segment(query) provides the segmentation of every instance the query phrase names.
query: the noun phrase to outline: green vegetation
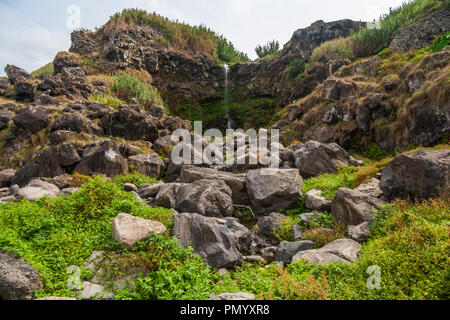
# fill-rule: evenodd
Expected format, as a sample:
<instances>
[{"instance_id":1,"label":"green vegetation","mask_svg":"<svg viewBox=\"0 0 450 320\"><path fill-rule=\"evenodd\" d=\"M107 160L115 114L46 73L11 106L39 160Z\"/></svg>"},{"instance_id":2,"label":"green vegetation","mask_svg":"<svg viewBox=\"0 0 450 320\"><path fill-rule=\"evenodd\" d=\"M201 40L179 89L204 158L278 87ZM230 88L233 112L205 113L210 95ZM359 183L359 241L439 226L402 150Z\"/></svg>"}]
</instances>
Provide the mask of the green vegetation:
<instances>
[{"instance_id":1,"label":"green vegetation","mask_svg":"<svg viewBox=\"0 0 450 320\"><path fill-rule=\"evenodd\" d=\"M413 0L415 1L405 2L400 7L393 9L390 13L381 16L379 22L374 25L371 24L345 39L337 39L326 42L319 47L315 49L312 55L312 60L316 61L323 57L328 59L365 57L379 53L388 46L398 28L405 28L432 12L444 8L450 8L450 1L442 0ZM436 46L436 50L443 46L448 46L448 39L442 38Z\"/></svg>"},{"instance_id":2,"label":"green vegetation","mask_svg":"<svg viewBox=\"0 0 450 320\"><path fill-rule=\"evenodd\" d=\"M322 191L322 196L328 200L332 200L339 188L355 188L355 175L356 169L352 167L340 167L337 174L326 174L320 175L316 177L311 178L305 181L303 185L303 191L305 194L311 190L316 189Z\"/></svg>"},{"instance_id":3,"label":"green vegetation","mask_svg":"<svg viewBox=\"0 0 450 320\"><path fill-rule=\"evenodd\" d=\"M118 185L120 189L124 189L123 188L126 183L131 183L138 187L138 188L144 185L145 184L153 184L157 182L156 178L149 177L139 173L135 172L125 176L120 176L113 178L113 182Z\"/></svg>"},{"instance_id":4,"label":"green vegetation","mask_svg":"<svg viewBox=\"0 0 450 320\"><path fill-rule=\"evenodd\" d=\"M269 41L266 45L259 45L255 48L255 52L256 52L259 58L264 58L270 56L275 56L279 54L280 52L280 46L278 41L275 40L271 40L273 41Z\"/></svg>"},{"instance_id":5,"label":"green vegetation","mask_svg":"<svg viewBox=\"0 0 450 320\"><path fill-rule=\"evenodd\" d=\"M304 61L306 60L296 58L292 61L288 68L287 78L291 81L298 81L302 80L305 75L305 71L308 65L308 63Z\"/></svg>"},{"instance_id":6,"label":"green vegetation","mask_svg":"<svg viewBox=\"0 0 450 320\"><path fill-rule=\"evenodd\" d=\"M111 88L111 92L115 94L119 100L125 101L129 103L131 99L135 98L141 105L145 110L154 105L158 105L163 106L164 102L157 90L148 84L141 80L135 77L124 72L120 72L117 76L114 76L112 81Z\"/></svg>"},{"instance_id":7,"label":"green vegetation","mask_svg":"<svg viewBox=\"0 0 450 320\"><path fill-rule=\"evenodd\" d=\"M53 75L54 71L54 66L52 62L49 63L36 70L31 73L32 76L37 77L42 76L46 76Z\"/></svg>"},{"instance_id":8,"label":"green vegetation","mask_svg":"<svg viewBox=\"0 0 450 320\"><path fill-rule=\"evenodd\" d=\"M236 50L233 45L222 36L217 35L214 31L203 25L197 26L191 26L187 24L176 21L172 21L155 13L147 13L146 11L135 9L126 9L119 13L113 15L105 27L108 28L112 26L136 24L143 25L149 25L161 32L162 36L157 40L166 46L168 44L177 50L194 52L202 52L215 59L228 63L250 61L247 55Z\"/></svg>"},{"instance_id":9,"label":"green vegetation","mask_svg":"<svg viewBox=\"0 0 450 320\"><path fill-rule=\"evenodd\" d=\"M109 106L116 110L118 110L119 105L126 105L127 103L113 96L106 94L105 95L97 94L98 95L93 95L89 97L89 101L104 104Z\"/></svg>"},{"instance_id":10,"label":"green vegetation","mask_svg":"<svg viewBox=\"0 0 450 320\"><path fill-rule=\"evenodd\" d=\"M445 34L435 39L432 46L430 47L430 51L434 53L439 52L450 46L450 31Z\"/></svg>"},{"instance_id":11,"label":"green vegetation","mask_svg":"<svg viewBox=\"0 0 450 320\"><path fill-rule=\"evenodd\" d=\"M100 177L87 178L86 183L73 195L52 199L46 198L33 203L23 201L12 204L0 204L0 247L23 257L38 270L45 288L35 296L72 296L73 292L66 287L67 281L72 275L67 269L71 266L82 267L93 252L101 250L113 259L113 264L105 266L104 272L111 286L116 277L122 275L129 268L145 268L147 275L141 275L134 283L134 292L127 289L117 293L115 299L125 300L136 299L208 299L210 293L237 292L255 293L259 299L440 299L449 299L449 264L448 255L450 239L449 235L450 201L448 197L414 204L400 201L377 212L369 241L363 245L359 260L353 264L307 265L302 261L289 265L284 271L273 264L266 266L245 263L223 276L210 268L189 249L181 248L176 239L169 236L172 227L171 210L147 207L139 202L130 194L123 192L120 187L128 180L139 184L147 182L146 178L135 175L107 181ZM113 239L111 223L117 213L126 212L136 216L161 222L170 230L165 236L155 236L141 242L131 250L125 250ZM325 213L319 218L314 219L308 224L304 239L312 239L321 245L344 236L342 227L334 225L332 214ZM367 284L370 274L366 273L370 266L378 266L381 271L380 289L368 289ZM289 238L288 228L297 220L291 216L282 227L282 239ZM81 267L81 279L89 279L93 273ZM319 228L334 228L335 234L326 233Z\"/></svg>"}]
</instances>

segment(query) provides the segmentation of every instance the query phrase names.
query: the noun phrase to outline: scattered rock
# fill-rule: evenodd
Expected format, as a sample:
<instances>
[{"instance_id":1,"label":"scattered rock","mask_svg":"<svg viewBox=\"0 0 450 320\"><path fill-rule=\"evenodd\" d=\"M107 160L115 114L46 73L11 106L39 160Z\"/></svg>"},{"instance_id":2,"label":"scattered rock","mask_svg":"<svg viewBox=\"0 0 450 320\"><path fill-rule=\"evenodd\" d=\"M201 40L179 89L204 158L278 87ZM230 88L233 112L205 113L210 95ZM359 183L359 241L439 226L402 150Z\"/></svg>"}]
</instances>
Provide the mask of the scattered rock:
<instances>
[{"instance_id":1,"label":"scattered rock","mask_svg":"<svg viewBox=\"0 0 450 320\"><path fill-rule=\"evenodd\" d=\"M145 240L149 238L152 234L163 234L168 230L159 222L138 218L125 213L121 213L114 219L113 224L113 235L116 240L124 245L125 248L130 249L136 245L138 240Z\"/></svg>"},{"instance_id":2,"label":"scattered rock","mask_svg":"<svg viewBox=\"0 0 450 320\"><path fill-rule=\"evenodd\" d=\"M82 287L84 288L78 293L78 297L83 300L90 300L94 298L99 298L107 300L113 298L113 294L112 293L108 293L106 292L104 287L100 285L88 282L83 282Z\"/></svg>"},{"instance_id":3,"label":"scattered rock","mask_svg":"<svg viewBox=\"0 0 450 320\"><path fill-rule=\"evenodd\" d=\"M138 193L138 189L134 184L130 183L125 183L124 186L124 191L127 192L134 192Z\"/></svg>"},{"instance_id":4,"label":"scattered rock","mask_svg":"<svg viewBox=\"0 0 450 320\"><path fill-rule=\"evenodd\" d=\"M299 252L294 256L292 261L293 263L299 261L303 259L309 264L324 263L322 264L342 262L347 263L351 263L356 260L361 249L360 243L350 239L338 239L333 242L328 244L322 248L304 251Z\"/></svg>"},{"instance_id":5,"label":"scattered rock","mask_svg":"<svg viewBox=\"0 0 450 320\"><path fill-rule=\"evenodd\" d=\"M149 185L142 186L139 190L138 192L140 196L144 199L151 198L155 198L165 184L164 182L157 182L157 183Z\"/></svg>"},{"instance_id":6,"label":"scattered rock","mask_svg":"<svg viewBox=\"0 0 450 320\"><path fill-rule=\"evenodd\" d=\"M278 245L281 241L273 234L280 229L280 225L286 220L285 216L279 213L272 213L267 216L259 219L257 225L255 225L254 229L257 235L262 238L262 240L269 244Z\"/></svg>"},{"instance_id":7,"label":"scattered rock","mask_svg":"<svg viewBox=\"0 0 450 320\"><path fill-rule=\"evenodd\" d=\"M22 69L13 65L7 65L4 70L10 82L14 85L17 83L25 81L31 78L31 76L29 73Z\"/></svg>"},{"instance_id":8,"label":"scattered rock","mask_svg":"<svg viewBox=\"0 0 450 320\"><path fill-rule=\"evenodd\" d=\"M67 143L63 143L60 147L59 157L60 165L64 167L69 167L74 165L80 162L81 158L78 153L76 148L73 144Z\"/></svg>"},{"instance_id":9,"label":"scattered rock","mask_svg":"<svg viewBox=\"0 0 450 320\"><path fill-rule=\"evenodd\" d=\"M55 184L58 188L62 190L67 188L71 186L73 181L73 177L69 175L62 175L53 178L53 184Z\"/></svg>"},{"instance_id":10,"label":"scattered rock","mask_svg":"<svg viewBox=\"0 0 450 320\"><path fill-rule=\"evenodd\" d=\"M376 179L377 178L372 178L367 184L363 184L354 189L355 190L375 198L380 198L383 194L382 190L380 188L380 180Z\"/></svg>"},{"instance_id":11,"label":"scattered rock","mask_svg":"<svg viewBox=\"0 0 450 320\"><path fill-rule=\"evenodd\" d=\"M20 258L17 258L12 255L7 254L0 251L0 300L31 300L35 291L39 291L43 289L43 286L38 273L29 263L24 261Z\"/></svg>"}]
</instances>

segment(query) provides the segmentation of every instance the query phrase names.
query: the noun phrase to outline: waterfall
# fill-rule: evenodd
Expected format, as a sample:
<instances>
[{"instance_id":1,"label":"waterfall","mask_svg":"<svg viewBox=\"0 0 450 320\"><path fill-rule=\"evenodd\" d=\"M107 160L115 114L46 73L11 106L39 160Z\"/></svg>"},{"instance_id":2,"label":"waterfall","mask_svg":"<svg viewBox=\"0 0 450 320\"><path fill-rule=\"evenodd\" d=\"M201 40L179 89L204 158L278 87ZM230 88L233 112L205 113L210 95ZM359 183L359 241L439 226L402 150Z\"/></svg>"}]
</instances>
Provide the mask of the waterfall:
<instances>
[{"instance_id":1,"label":"waterfall","mask_svg":"<svg viewBox=\"0 0 450 320\"><path fill-rule=\"evenodd\" d=\"M234 123L230 113L229 96L229 92L230 74L230 70L229 65L225 64L223 68L224 75L225 81L225 86L224 103L226 108L226 112L225 114L227 122L227 129L234 129Z\"/></svg>"}]
</instances>

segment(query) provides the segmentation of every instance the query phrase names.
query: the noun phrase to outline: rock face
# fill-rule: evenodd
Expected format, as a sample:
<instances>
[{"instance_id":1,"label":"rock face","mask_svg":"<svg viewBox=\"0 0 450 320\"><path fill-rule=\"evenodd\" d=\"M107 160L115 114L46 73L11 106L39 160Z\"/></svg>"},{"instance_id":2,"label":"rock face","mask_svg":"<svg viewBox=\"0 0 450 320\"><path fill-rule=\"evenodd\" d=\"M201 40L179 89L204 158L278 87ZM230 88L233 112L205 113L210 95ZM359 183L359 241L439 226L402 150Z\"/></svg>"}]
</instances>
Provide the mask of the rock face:
<instances>
[{"instance_id":1,"label":"rock face","mask_svg":"<svg viewBox=\"0 0 450 320\"><path fill-rule=\"evenodd\" d=\"M259 215L263 215L282 209L290 209L295 208L302 193L302 188L303 180L298 170L294 169L279 170L275 169L261 169L247 172L246 177L246 184L252 205L254 206L257 214Z\"/></svg>"},{"instance_id":2,"label":"rock face","mask_svg":"<svg viewBox=\"0 0 450 320\"><path fill-rule=\"evenodd\" d=\"M245 179L245 175L241 174L234 174L226 172L219 172L219 171L207 168L203 168L192 166L183 166L181 169L180 177L179 181L182 183L191 183L200 180L204 179L213 180L221 180L225 182L232 191L233 203L240 205L246 205L250 202L246 187Z\"/></svg>"},{"instance_id":3,"label":"rock face","mask_svg":"<svg viewBox=\"0 0 450 320\"><path fill-rule=\"evenodd\" d=\"M433 197L437 197L450 191L450 150L446 149L438 150L421 150L411 153L405 153L397 157L388 165L384 168L380 186L385 197L390 200L397 198L409 199L427 199Z\"/></svg>"},{"instance_id":4,"label":"rock face","mask_svg":"<svg viewBox=\"0 0 450 320\"><path fill-rule=\"evenodd\" d=\"M232 191L223 180L200 180L189 184L185 184L180 187L176 195L176 202L175 209L179 212L193 212L198 213L204 216L213 217L228 217L232 215L233 211Z\"/></svg>"},{"instance_id":5,"label":"rock face","mask_svg":"<svg viewBox=\"0 0 450 320\"><path fill-rule=\"evenodd\" d=\"M417 50L425 47L431 44L434 39L450 30L450 13L448 9L443 9L429 15L429 16L414 24L408 27L398 30L395 34L389 46L390 48L404 51Z\"/></svg>"},{"instance_id":6,"label":"rock face","mask_svg":"<svg viewBox=\"0 0 450 320\"><path fill-rule=\"evenodd\" d=\"M369 221L373 218L373 211L382 207L386 203L381 200L360 192L346 188L340 188L332 201L332 211L337 223L341 223L345 225L357 225Z\"/></svg>"},{"instance_id":7,"label":"rock face","mask_svg":"<svg viewBox=\"0 0 450 320\"><path fill-rule=\"evenodd\" d=\"M114 238L119 242L122 243L125 248L130 249L136 245L138 240L145 240L149 238L152 234L156 234L161 235L168 231L161 223L154 221L138 218L124 213L120 213L114 220L112 225Z\"/></svg>"},{"instance_id":8,"label":"rock face","mask_svg":"<svg viewBox=\"0 0 450 320\"><path fill-rule=\"evenodd\" d=\"M0 300L31 300L33 297L34 291L42 290L43 286L37 271L28 263L19 258L14 257L0 251Z\"/></svg>"},{"instance_id":9,"label":"rock face","mask_svg":"<svg viewBox=\"0 0 450 320\"><path fill-rule=\"evenodd\" d=\"M301 241L299 242L283 242L277 247L276 256L276 261L280 261L284 263L285 264L289 264L291 263L293 258L298 252L303 251L310 250L314 248L314 242L310 241Z\"/></svg>"},{"instance_id":10,"label":"rock face","mask_svg":"<svg viewBox=\"0 0 450 320\"><path fill-rule=\"evenodd\" d=\"M145 155L139 155L133 156L128 159L129 164L133 166L135 171L139 173L143 174L147 176L158 178L162 176L164 172L165 164L163 160L156 154L149 154Z\"/></svg>"},{"instance_id":11,"label":"rock face","mask_svg":"<svg viewBox=\"0 0 450 320\"><path fill-rule=\"evenodd\" d=\"M302 147L295 152L294 153L295 163L301 174L306 177L310 177L325 173L336 173L339 166L357 165L355 158L354 160L342 147L334 143L330 144L325 144L315 141L309 141Z\"/></svg>"},{"instance_id":12,"label":"rock face","mask_svg":"<svg viewBox=\"0 0 450 320\"><path fill-rule=\"evenodd\" d=\"M360 243L350 239L338 239L333 242L328 244L322 248L318 249L303 251L296 254L293 258L292 262L296 262L302 260L302 259L306 260L307 264L313 264L320 263L324 264L342 262L347 263L351 263L356 260L361 249Z\"/></svg>"},{"instance_id":13,"label":"rock face","mask_svg":"<svg viewBox=\"0 0 450 320\"><path fill-rule=\"evenodd\" d=\"M108 176L114 176L128 174L128 167L126 159L122 157L118 148L114 142L107 140L100 145L86 148L84 151L81 162L76 166L75 171L79 173L87 175L100 174L105 174Z\"/></svg>"},{"instance_id":14,"label":"rock face","mask_svg":"<svg viewBox=\"0 0 450 320\"><path fill-rule=\"evenodd\" d=\"M233 237L228 228L224 225L219 224L217 220L213 218L208 218L197 214L185 213L173 215L174 226L173 233L179 240L182 246L185 247L191 245L195 253L199 254L211 267L219 269L222 268L231 268L242 262L242 256L238 251L233 241Z\"/></svg>"},{"instance_id":15,"label":"rock face","mask_svg":"<svg viewBox=\"0 0 450 320\"><path fill-rule=\"evenodd\" d=\"M18 199L25 199L29 201L35 201L41 198L46 196L53 197L60 195L60 191L59 188L52 184L39 180L34 180L25 187L20 189L17 195Z\"/></svg>"}]
</instances>

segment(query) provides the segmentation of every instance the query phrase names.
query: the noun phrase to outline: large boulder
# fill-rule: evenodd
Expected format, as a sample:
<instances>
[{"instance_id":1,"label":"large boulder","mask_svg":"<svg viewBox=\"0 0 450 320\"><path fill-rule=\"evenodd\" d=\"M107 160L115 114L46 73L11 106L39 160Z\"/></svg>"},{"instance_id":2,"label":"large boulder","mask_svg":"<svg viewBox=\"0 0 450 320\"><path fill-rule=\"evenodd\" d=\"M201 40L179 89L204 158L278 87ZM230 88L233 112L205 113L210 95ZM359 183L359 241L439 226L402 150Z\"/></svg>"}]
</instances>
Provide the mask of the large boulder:
<instances>
[{"instance_id":1,"label":"large boulder","mask_svg":"<svg viewBox=\"0 0 450 320\"><path fill-rule=\"evenodd\" d=\"M29 82L19 82L15 84L16 98L15 96L16 100L21 101L27 101L32 102L34 99L36 87L33 83Z\"/></svg>"},{"instance_id":2,"label":"large boulder","mask_svg":"<svg viewBox=\"0 0 450 320\"><path fill-rule=\"evenodd\" d=\"M365 222L357 226L348 226L347 230L347 234L348 234L350 238L358 242L363 242L367 240L369 236L370 230L370 222Z\"/></svg>"},{"instance_id":3,"label":"large boulder","mask_svg":"<svg viewBox=\"0 0 450 320\"><path fill-rule=\"evenodd\" d=\"M116 240L123 245L126 249L130 249L136 245L138 240L145 240L154 234L160 235L166 233L167 229L160 222L143 219L136 217L130 215L125 213L120 213L114 220L112 224L113 235Z\"/></svg>"},{"instance_id":4,"label":"large boulder","mask_svg":"<svg viewBox=\"0 0 450 320\"><path fill-rule=\"evenodd\" d=\"M376 198L380 198L383 194L382 190L380 188L380 180L376 179L377 178L372 178L368 183L364 184L361 185L354 189L356 190L363 193L373 197Z\"/></svg>"},{"instance_id":5,"label":"large boulder","mask_svg":"<svg viewBox=\"0 0 450 320\"><path fill-rule=\"evenodd\" d=\"M20 258L17 258L12 255L7 254L0 251L0 300L31 300L35 291L42 290L43 286L38 273L31 265Z\"/></svg>"},{"instance_id":6,"label":"large boulder","mask_svg":"<svg viewBox=\"0 0 450 320\"><path fill-rule=\"evenodd\" d=\"M294 152L295 164L303 177L311 177L326 173L336 173L339 166L360 165L360 163L354 159L340 146L334 143L326 144L315 141L309 141L303 146L301 148Z\"/></svg>"},{"instance_id":7,"label":"large boulder","mask_svg":"<svg viewBox=\"0 0 450 320\"><path fill-rule=\"evenodd\" d=\"M359 253L361 249L361 245L357 242L353 240L349 239L338 239L333 242L328 244L320 249L316 249L304 251L301 251L294 256L292 260L293 263L299 261L303 259L309 264L314 264L319 263L324 264L341 262L349 264L357 260Z\"/></svg>"},{"instance_id":8,"label":"large boulder","mask_svg":"<svg viewBox=\"0 0 450 320\"><path fill-rule=\"evenodd\" d=\"M276 261L280 261L284 263L285 264L289 264L291 263L293 258L298 252L303 251L314 249L315 244L311 241L301 241L297 242L283 242L277 247L276 256Z\"/></svg>"},{"instance_id":9,"label":"large boulder","mask_svg":"<svg viewBox=\"0 0 450 320\"><path fill-rule=\"evenodd\" d=\"M115 176L128 174L128 169L127 160L122 157L118 148L114 142L107 140L100 145L86 148L84 151L81 162L76 166L75 171L79 173L87 175L100 174L104 174L108 176Z\"/></svg>"},{"instance_id":10,"label":"large boulder","mask_svg":"<svg viewBox=\"0 0 450 320\"><path fill-rule=\"evenodd\" d=\"M186 248L191 245L195 253L199 255L212 267L217 269L224 268L232 268L241 263L242 259L242 255L238 251L234 243L232 235L229 230L225 225L221 224L214 218L205 217L195 213L182 213L173 216L174 225L173 229L173 233L179 240L182 246Z\"/></svg>"},{"instance_id":11,"label":"large boulder","mask_svg":"<svg viewBox=\"0 0 450 320\"><path fill-rule=\"evenodd\" d=\"M64 167L69 167L74 165L80 162L81 158L78 153L76 147L72 144L68 143L64 143L60 146L60 150L59 157L60 165Z\"/></svg>"},{"instance_id":12,"label":"large boulder","mask_svg":"<svg viewBox=\"0 0 450 320\"><path fill-rule=\"evenodd\" d=\"M408 199L425 199L439 196L439 195L448 193L450 189L450 150L446 149L440 149L438 150L421 150L411 153L405 153L397 157L383 169L380 187L383 192L384 197L390 200L397 198Z\"/></svg>"},{"instance_id":13,"label":"large boulder","mask_svg":"<svg viewBox=\"0 0 450 320\"><path fill-rule=\"evenodd\" d=\"M159 187L158 186L159 190L155 198L155 205L166 208L176 208L176 197L180 188L185 185L184 184L174 183L169 183ZM152 189L151 192L152 193L156 190Z\"/></svg>"},{"instance_id":14,"label":"large boulder","mask_svg":"<svg viewBox=\"0 0 450 320\"><path fill-rule=\"evenodd\" d=\"M135 171L146 176L158 178L162 176L164 172L165 164L163 160L156 154L146 154L144 155L138 155L128 158L129 164L133 167Z\"/></svg>"},{"instance_id":15,"label":"large boulder","mask_svg":"<svg viewBox=\"0 0 450 320\"><path fill-rule=\"evenodd\" d=\"M20 199L25 199L29 201L35 201L41 198L46 197L56 197L60 195L60 189L54 185L38 179L36 179L29 183L26 187L22 188L18 191L17 197Z\"/></svg>"},{"instance_id":16,"label":"large boulder","mask_svg":"<svg viewBox=\"0 0 450 320\"><path fill-rule=\"evenodd\" d=\"M226 172L223 172L212 169L186 165L187 166L182 166L179 181L182 183L191 183L196 181L205 179L212 180L221 180L225 182L232 191L233 203L240 205L246 205L250 202L246 187L245 179L245 175L241 174L234 174Z\"/></svg>"},{"instance_id":17,"label":"large boulder","mask_svg":"<svg viewBox=\"0 0 450 320\"><path fill-rule=\"evenodd\" d=\"M276 169L262 169L256 170L248 171L246 175L246 184L252 205L254 206L257 214L262 215L283 209L292 209L296 207L299 199L302 195L302 188L303 180L299 173L299 171L295 169L284 169L280 170Z\"/></svg>"},{"instance_id":18,"label":"large boulder","mask_svg":"<svg viewBox=\"0 0 450 320\"><path fill-rule=\"evenodd\" d=\"M180 187L176 195L176 205L175 209L180 212L193 212L198 213L204 216L213 217L230 217L233 213L232 190L228 187L226 183L221 180L200 180L189 184L185 184Z\"/></svg>"},{"instance_id":19,"label":"large boulder","mask_svg":"<svg viewBox=\"0 0 450 320\"><path fill-rule=\"evenodd\" d=\"M29 73L22 69L13 65L7 65L4 70L10 82L14 85L19 82L22 82L27 80L31 78L31 76Z\"/></svg>"},{"instance_id":20,"label":"large boulder","mask_svg":"<svg viewBox=\"0 0 450 320\"><path fill-rule=\"evenodd\" d=\"M231 234L235 245L239 252L243 254L251 254L251 248L254 238L253 232L243 225L239 223L238 219L234 218L226 218L224 225L227 227Z\"/></svg>"},{"instance_id":21,"label":"large boulder","mask_svg":"<svg viewBox=\"0 0 450 320\"><path fill-rule=\"evenodd\" d=\"M345 225L358 225L364 222L371 221L374 215L374 211L383 208L381 207L387 203L379 199L360 192L356 190L352 190L348 188L340 188L332 201L332 211L337 223L341 223Z\"/></svg>"}]
</instances>

